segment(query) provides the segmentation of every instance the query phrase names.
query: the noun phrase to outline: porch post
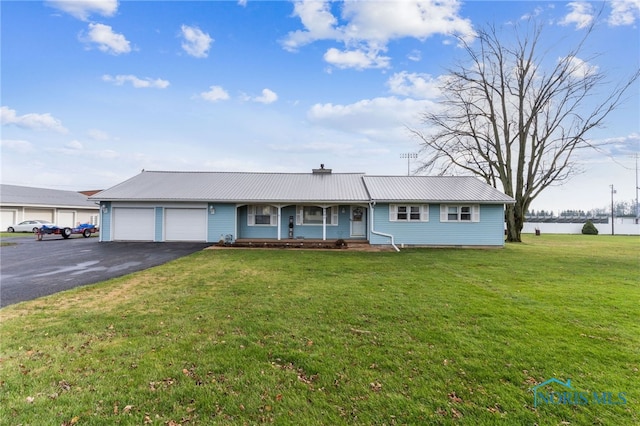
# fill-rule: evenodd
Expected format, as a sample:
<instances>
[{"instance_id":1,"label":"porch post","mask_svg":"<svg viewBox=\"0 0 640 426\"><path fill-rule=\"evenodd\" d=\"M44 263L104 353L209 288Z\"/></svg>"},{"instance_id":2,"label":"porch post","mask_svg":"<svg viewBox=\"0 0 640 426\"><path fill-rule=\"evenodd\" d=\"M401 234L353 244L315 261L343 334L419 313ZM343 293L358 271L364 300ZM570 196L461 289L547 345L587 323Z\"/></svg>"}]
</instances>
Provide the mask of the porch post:
<instances>
[{"instance_id":1,"label":"porch post","mask_svg":"<svg viewBox=\"0 0 640 426\"><path fill-rule=\"evenodd\" d=\"M323 241L326 240L326 207L323 206L322 209L323 214L322 215L322 220L323 238L322 236Z\"/></svg>"},{"instance_id":2,"label":"porch post","mask_svg":"<svg viewBox=\"0 0 640 426\"><path fill-rule=\"evenodd\" d=\"M277 240L280 241L281 239L281 207L279 204L277 207Z\"/></svg>"},{"instance_id":3,"label":"porch post","mask_svg":"<svg viewBox=\"0 0 640 426\"><path fill-rule=\"evenodd\" d=\"M239 233L238 214L238 210L239 206L237 203L234 208L234 225L235 239L241 238L240 237Z\"/></svg>"}]
</instances>

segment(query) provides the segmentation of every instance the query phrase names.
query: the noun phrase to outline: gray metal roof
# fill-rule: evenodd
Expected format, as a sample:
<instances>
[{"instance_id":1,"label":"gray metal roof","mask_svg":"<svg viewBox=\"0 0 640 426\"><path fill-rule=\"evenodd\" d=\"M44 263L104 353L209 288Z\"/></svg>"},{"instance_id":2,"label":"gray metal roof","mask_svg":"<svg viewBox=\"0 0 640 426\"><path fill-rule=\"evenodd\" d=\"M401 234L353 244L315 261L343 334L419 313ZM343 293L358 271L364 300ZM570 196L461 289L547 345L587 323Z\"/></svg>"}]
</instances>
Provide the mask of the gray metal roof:
<instances>
[{"instance_id":1,"label":"gray metal roof","mask_svg":"<svg viewBox=\"0 0 640 426\"><path fill-rule=\"evenodd\" d=\"M473 177L411 176L364 176L363 180L370 194L372 200L377 201L389 201L389 202L414 200L418 201L441 202L468 202L510 204L514 202L512 198L489 185Z\"/></svg>"},{"instance_id":2,"label":"gray metal roof","mask_svg":"<svg viewBox=\"0 0 640 426\"><path fill-rule=\"evenodd\" d=\"M333 173L264 173L144 171L138 175L113 187L92 196L90 200L115 201L197 201L220 202L367 202L371 200L395 202L403 201L408 202L455 202L512 203L514 199L473 177L382 176L366 176L360 173L349 174Z\"/></svg>"},{"instance_id":3,"label":"gray metal roof","mask_svg":"<svg viewBox=\"0 0 640 426\"><path fill-rule=\"evenodd\" d=\"M73 207L87 209L99 209L94 200L90 201L87 196L77 192L64 190L60 190L1 184L0 185L0 204L5 205L51 207Z\"/></svg>"},{"instance_id":4,"label":"gray metal roof","mask_svg":"<svg viewBox=\"0 0 640 426\"><path fill-rule=\"evenodd\" d=\"M123 201L127 200L146 201L162 200L167 201L269 202L289 202L293 201L312 202L365 202L370 199L362 181L362 174L349 174L327 173L318 174L218 172L186 172L144 171L138 175L113 187L94 195L91 199L107 201Z\"/></svg>"}]
</instances>

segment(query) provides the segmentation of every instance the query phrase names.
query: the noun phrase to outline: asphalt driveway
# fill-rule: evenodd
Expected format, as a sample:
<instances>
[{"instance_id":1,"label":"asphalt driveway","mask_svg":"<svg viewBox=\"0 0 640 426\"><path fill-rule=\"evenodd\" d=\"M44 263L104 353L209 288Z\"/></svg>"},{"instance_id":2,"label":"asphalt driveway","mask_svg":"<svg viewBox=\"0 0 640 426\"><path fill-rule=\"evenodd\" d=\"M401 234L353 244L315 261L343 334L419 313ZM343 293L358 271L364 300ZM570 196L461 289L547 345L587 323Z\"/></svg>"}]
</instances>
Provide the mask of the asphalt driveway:
<instances>
[{"instance_id":1,"label":"asphalt driveway","mask_svg":"<svg viewBox=\"0 0 640 426\"><path fill-rule=\"evenodd\" d=\"M16 244L0 247L0 307L2 307L84 285L98 282L156 266L203 249L212 244L198 243L167 243L117 242L99 243L97 238L86 238L78 237L64 240L57 236L45 236L44 241L36 241L32 236L22 238L5 238L3 242Z\"/></svg>"}]
</instances>

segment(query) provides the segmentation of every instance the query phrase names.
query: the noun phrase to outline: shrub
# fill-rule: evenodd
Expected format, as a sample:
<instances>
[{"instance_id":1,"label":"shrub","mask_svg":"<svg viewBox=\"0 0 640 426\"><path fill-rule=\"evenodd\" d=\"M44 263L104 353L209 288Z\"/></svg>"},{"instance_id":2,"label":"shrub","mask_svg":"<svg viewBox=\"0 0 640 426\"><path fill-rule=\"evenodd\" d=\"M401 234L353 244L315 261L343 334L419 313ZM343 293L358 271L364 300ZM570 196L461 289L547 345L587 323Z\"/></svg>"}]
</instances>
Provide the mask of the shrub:
<instances>
[{"instance_id":1,"label":"shrub","mask_svg":"<svg viewBox=\"0 0 640 426\"><path fill-rule=\"evenodd\" d=\"M582 234L589 235L598 235L599 231L598 230L592 222L591 220L587 220L582 229Z\"/></svg>"},{"instance_id":2,"label":"shrub","mask_svg":"<svg viewBox=\"0 0 640 426\"><path fill-rule=\"evenodd\" d=\"M345 240L343 239L339 239L335 241L335 246L339 248L346 248L347 246L347 244Z\"/></svg>"}]
</instances>

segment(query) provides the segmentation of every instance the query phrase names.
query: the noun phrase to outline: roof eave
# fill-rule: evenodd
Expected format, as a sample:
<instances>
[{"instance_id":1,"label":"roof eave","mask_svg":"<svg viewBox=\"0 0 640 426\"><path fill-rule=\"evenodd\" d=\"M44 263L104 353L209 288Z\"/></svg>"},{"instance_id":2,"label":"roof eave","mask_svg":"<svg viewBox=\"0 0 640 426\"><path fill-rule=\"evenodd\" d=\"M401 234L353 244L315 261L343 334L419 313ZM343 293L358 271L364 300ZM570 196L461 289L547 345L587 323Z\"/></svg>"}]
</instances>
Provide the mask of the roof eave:
<instances>
[{"instance_id":1,"label":"roof eave","mask_svg":"<svg viewBox=\"0 0 640 426\"><path fill-rule=\"evenodd\" d=\"M241 204L256 203L281 204L285 203L289 204L300 204L310 203L333 204L358 203L368 203L369 199L311 199L307 200L297 199L236 199L186 198L90 198L93 200L104 202L197 202L216 203Z\"/></svg>"},{"instance_id":2,"label":"roof eave","mask_svg":"<svg viewBox=\"0 0 640 426\"><path fill-rule=\"evenodd\" d=\"M507 204L515 204L515 200L471 200L467 199L463 200L462 199L450 200L440 200L432 199L434 200L418 199L372 199L371 202L380 203L421 203L436 204L459 203L488 204L502 205Z\"/></svg>"},{"instance_id":3,"label":"roof eave","mask_svg":"<svg viewBox=\"0 0 640 426\"><path fill-rule=\"evenodd\" d=\"M12 202L8 203L4 202L0 204L3 207L25 207L44 208L75 209L98 209L98 206L95 204L87 205L65 204L46 204L38 203L22 203Z\"/></svg>"}]
</instances>

